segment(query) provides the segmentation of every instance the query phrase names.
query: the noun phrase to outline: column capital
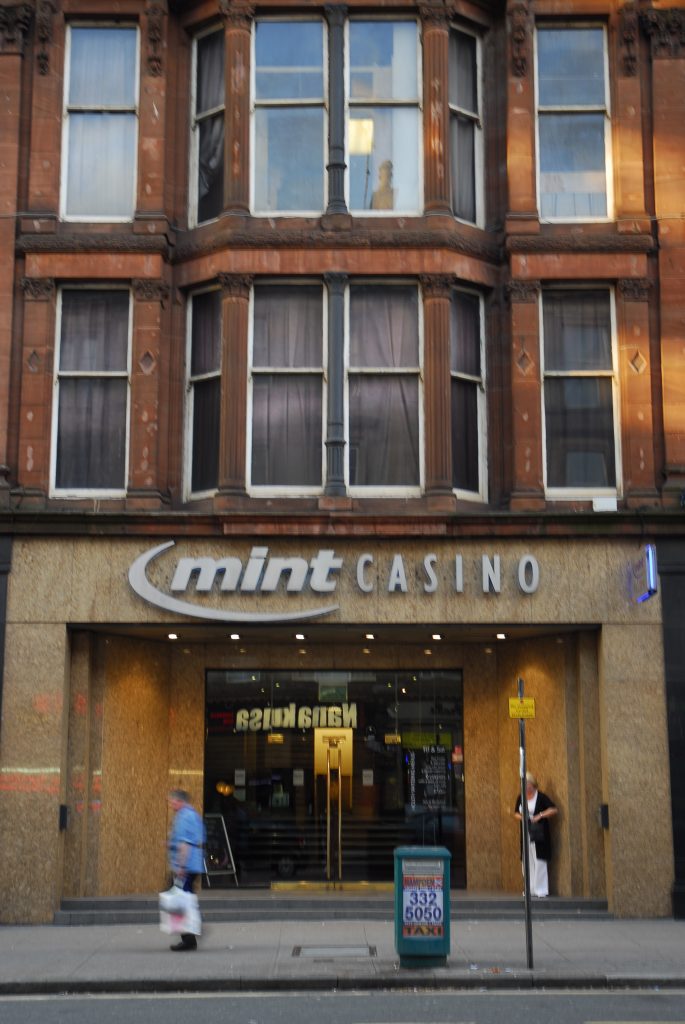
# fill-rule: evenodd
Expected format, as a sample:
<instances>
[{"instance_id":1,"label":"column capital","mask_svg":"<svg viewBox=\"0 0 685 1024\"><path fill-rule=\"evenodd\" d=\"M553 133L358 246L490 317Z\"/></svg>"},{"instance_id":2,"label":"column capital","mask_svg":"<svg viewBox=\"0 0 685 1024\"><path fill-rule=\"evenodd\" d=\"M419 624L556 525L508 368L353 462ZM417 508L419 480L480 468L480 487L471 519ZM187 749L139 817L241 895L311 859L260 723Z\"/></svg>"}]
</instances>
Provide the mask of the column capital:
<instances>
[{"instance_id":1,"label":"column capital","mask_svg":"<svg viewBox=\"0 0 685 1024\"><path fill-rule=\"evenodd\" d=\"M163 304L166 299L168 299L170 292L169 286L165 282L160 279L133 279L132 284L135 300L143 302L152 302L157 301Z\"/></svg>"},{"instance_id":2,"label":"column capital","mask_svg":"<svg viewBox=\"0 0 685 1024\"><path fill-rule=\"evenodd\" d=\"M34 14L33 7L27 3L4 5L0 6L0 54L23 54L27 34L31 26Z\"/></svg>"},{"instance_id":3,"label":"column capital","mask_svg":"<svg viewBox=\"0 0 685 1024\"><path fill-rule=\"evenodd\" d=\"M617 280L617 287L624 300L644 302L648 300L651 287L651 282L645 278L626 278Z\"/></svg>"},{"instance_id":4,"label":"column capital","mask_svg":"<svg viewBox=\"0 0 685 1024\"><path fill-rule=\"evenodd\" d=\"M255 5L241 0L219 0L219 10L227 28L237 29L250 32L254 18L255 10Z\"/></svg>"},{"instance_id":5,"label":"column capital","mask_svg":"<svg viewBox=\"0 0 685 1024\"><path fill-rule=\"evenodd\" d=\"M652 59L667 58L678 58L685 50L685 10L676 8L660 10L650 9L640 11L640 24L650 43Z\"/></svg>"},{"instance_id":6,"label":"column capital","mask_svg":"<svg viewBox=\"0 0 685 1024\"><path fill-rule=\"evenodd\" d=\"M38 0L36 11L36 36L38 43L36 57L39 74L43 76L49 74L49 45L52 41L53 35L53 19L57 11L57 0Z\"/></svg>"},{"instance_id":7,"label":"column capital","mask_svg":"<svg viewBox=\"0 0 685 1024\"><path fill-rule=\"evenodd\" d=\"M349 275L341 272L328 272L323 274L324 281L330 290L342 290L346 285L349 280Z\"/></svg>"},{"instance_id":8,"label":"column capital","mask_svg":"<svg viewBox=\"0 0 685 1024\"><path fill-rule=\"evenodd\" d=\"M450 7L442 0L423 0L419 5L419 13L424 29L431 29L447 31L450 17L452 12Z\"/></svg>"},{"instance_id":9,"label":"column capital","mask_svg":"<svg viewBox=\"0 0 685 1024\"><path fill-rule=\"evenodd\" d=\"M531 12L527 0L517 0L509 6L508 16L511 62L511 73L516 77L526 77L529 69L530 51L530 42L533 36L533 29Z\"/></svg>"},{"instance_id":10,"label":"column capital","mask_svg":"<svg viewBox=\"0 0 685 1024\"><path fill-rule=\"evenodd\" d=\"M222 292L222 297L233 298L248 299L254 278L250 275L246 275L223 273L219 273L218 278Z\"/></svg>"},{"instance_id":11,"label":"column capital","mask_svg":"<svg viewBox=\"0 0 685 1024\"><path fill-rule=\"evenodd\" d=\"M21 281L21 285L24 292L25 299L29 300L44 301L49 301L55 296L55 280L52 278L35 278L23 277Z\"/></svg>"},{"instance_id":12,"label":"column capital","mask_svg":"<svg viewBox=\"0 0 685 1024\"><path fill-rule=\"evenodd\" d=\"M450 299L455 280L454 277L447 275L439 275L420 275L420 282L424 298L427 299Z\"/></svg>"},{"instance_id":13,"label":"column capital","mask_svg":"<svg viewBox=\"0 0 685 1024\"><path fill-rule=\"evenodd\" d=\"M331 24L335 24L342 27L347 16L348 12L348 8L346 4L326 4L324 10L327 21Z\"/></svg>"},{"instance_id":14,"label":"column capital","mask_svg":"<svg viewBox=\"0 0 685 1024\"><path fill-rule=\"evenodd\" d=\"M162 55L164 47L164 20L168 13L166 0L148 0L145 11L147 22L147 65L148 73L155 78L161 76L163 69L163 62Z\"/></svg>"},{"instance_id":15,"label":"column capital","mask_svg":"<svg viewBox=\"0 0 685 1024\"><path fill-rule=\"evenodd\" d=\"M618 35L621 58L620 64L623 77L633 77L637 75L638 67L639 29L638 13L635 3L631 0L620 9L619 31Z\"/></svg>"},{"instance_id":16,"label":"column capital","mask_svg":"<svg viewBox=\"0 0 685 1024\"><path fill-rule=\"evenodd\" d=\"M512 280L506 286L507 296L511 304L533 303L537 302L538 296L541 289L541 282L538 280Z\"/></svg>"}]
</instances>

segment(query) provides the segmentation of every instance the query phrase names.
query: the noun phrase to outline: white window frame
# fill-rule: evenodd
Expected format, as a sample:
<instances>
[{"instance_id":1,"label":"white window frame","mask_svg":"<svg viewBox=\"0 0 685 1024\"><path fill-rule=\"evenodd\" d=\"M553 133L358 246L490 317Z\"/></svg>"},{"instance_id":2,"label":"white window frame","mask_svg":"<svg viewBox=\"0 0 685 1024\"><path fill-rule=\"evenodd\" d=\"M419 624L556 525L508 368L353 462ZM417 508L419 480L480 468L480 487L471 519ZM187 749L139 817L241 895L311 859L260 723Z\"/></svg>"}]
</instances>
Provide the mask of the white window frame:
<instances>
[{"instance_id":1,"label":"white window frame","mask_svg":"<svg viewBox=\"0 0 685 1024\"><path fill-rule=\"evenodd\" d=\"M326 168L328 160L329 106L329 63L328 28L326 20L314 10L309 14L290 16L286 11L281 17L273 15L255 18L251 38L251 89L250 122L250 210L253 216L262 218L311 216L318 217L326 210L328 201L328 175ZM300 210L261 210L256 207L256 110L274 107L284 109L322 109L323 119L321 165L323 195L322 208L304 208ZM271 99L258 101L256 94L256 32L258 23L280 23L286 21L290 24L301 22L316 22L321 26L323 44L322 53L322 100Z\"/></svg>"},{"instance_id":2,"label":"white window frame","mask_svg":"<svg viewBox=\"0 0 685 1024\"><path fill-rule=\"evenodd\" d=\"M323 494L326 482L326 454L325 441L327 430L328 336L328 295L323 280L314 278L266 278L254 284L250 290L248 341L248 383L246 437L246 488L248 495L256 497L274 496L293 497L305 497ZM276 374L285 376L302 375L320 376L322 392L321 459L321 486L291 485L257 485L252 483L252 449L254 404L253 399L253 385L255 376ZM322 364L320 368L298 367L289 368L261 366L255 369L253 365L255 290L289 286L295 289L315 286L321 289L322 309Z\"/></svg>"},{"instance_id":3,"label":"white window frame","mask_svg":"<svg viewBox=\"0 0 685 1024\"><path fill-rule=\"evenodd\" d=\"M534 40L535 68L535 93L536 113L535 122L537 203L541 222L546 223L606 223L613 220L614 203L612 149L611 88L606 24L587 21L552 23L541 20L535 25ZM603 216L576 216L542 217L542 202L540 156L541 152L539 127L541 114L561 114L570 116L574 114L602 114L604 118L604 161L607 213ZM538 45L538 31L551 28L562 30L587 29L601 29L603 34L603 66L605 103L600 106L591 104L569 106L559 105L541 106L539 100Z\"/></svg>"},{"instance_id":4,"label":"white window frame","mask_svg":"<svg viewBox=\"0 0 685 1024\"><path fill-rule=\"evenodd\" d=\"M450 182L450 202L452 202L454 177L458 170L451 165L452 143L451 137L452 123L452 115L458 115L469 120L475 125L474 156L476 222L467 220L455 213L455 220L461 223L474 224L483 228L485 219L484 200L484 150L483 127L483 96L484 80L482 52L483 48L482 36L463 24L452 22L450 26L450 33L455 32L470 36L476 40L477 112L475 116L472 112L449 102L449 83L447 92L449 110ZM448 61L448 76L450 70Z\"/></svg>"},{"instance_id":5,"label":"white window frame","mask_svg":"<svg viewBox=\"0 0 685 1024\"><path fill-rule=\"evenodd\" d=\"M190 103L190 112L189 180L190 184L189 205L189 227L194 228L200 224L208 224L217 220L220 214L205 221L199 221L198 214L199 162L200 128L201 123L221 112L224 118L224 141L226 129L225 103L203 112L199 117L197 111L197 77L198 41L203 38L216 33L223 33L223 28L214 24L203 31L197 33L193 38L192 45ZM224 80L226 73L226 62L224 53Z\"/></svg>"},{"instance_id":6,"label":"white window frame","mask_svg":"<svg viewBox=\"0 0 685 1024\"><path fill-rule=\"evenodd\" d=\"M621 429L620 412L620 390L615 292L614 288L602 281L549 284L547 288L541 289L538 300L540 347L542 450L543 483L545 495L549 500L589 500L602 497L619 498L622 494ZM570 378L611 379L616 486L607 488L577 487L560 488L548 486L545 397L545 379ZM579 371L549 371L545 370L544 299L545 291L563 291L571 293L579 291L606 291L609 295L612 371L603 370Z\"/></svg>"},{"instance_id":7,"label":"white window frame","mask_svg":"<svg viewBox=\"0 0 685 1024\"><path fill-rule=\"evenodd\" d=\"M399 15L375 15L356 12L345 20L344 49L344 67L345 87L344 110L345 152L345 194L346 204L351 215L357 217L397 218L422 215L424 208L423 108L423 55L421 27L417 18ZM376 107L391 110L401 108L416 109L418 114L417 193L417 205L415 209L370 210L351 209L349 134L350 112L356 108ZM350 72L351 68L349 30L350 24L355 21L374 22L410 22L416 26L416 54L417 100L352 100L350 93Z\"/></svg>"},{"instance_id":8,"label":"white window frame","mask_svg":"<svg viewBox=\"0 0 685 1024\"><path fill-rule=\"evenodd\" d=\"M462 380L477 385L478 468L479 487L477 491L470 491L454 487L453 492L460 499L478 502L486 502L488 493L488 448L487 425L487 375L485 333L485 321L484 298L481 292L474 289L459 286L452 289L451 301L454 293L463 293L477 297L479 301L479 320L480 362L481 372L479 376L458 372L451 369L451 352L450 356L450 386L452 380ZM451 385L450 387L450 430L452 413Z\"/></svg>"},{"instance_id":9,"label":"white window frame","mask_svg":"<svg viewBox=\"0 0 685 1024\"><path fill-rule=\"evenodd\" d=\"M390 278L365 278L350 280L345 288L344 357L344 422L345 444L344 477L346 492L349 497L420 497L424 489L425 473L424 432L424 329L423 306L418 282L414 279ZM349 473L350 451L349 392L350 376L408 376L416 379L418 392L417 404L419 460L419 483L413 486L350 485ZM395 368L385 367L350 367L350 295L355 285L374 285L388 288L414 286L417 294L418 366Z\"/></svg>"},{"instance_id":10,"label":"white window frame","mask_svg":"<svg viewBox=\"0 0 685 1024\"><path fill-rule=\"evenodd\" d=\"M62 132L61 145L62 149L60 185L60 218L65 221L87 223L129 223L134 219L137 202L139 134L140 124L139 110L140 102L140 28L135 22L87 21L80 20L67 23L63 91ZM107 112L132 113L135 118L136 126L134 152L133 183L133 193L131 197L131 212L130 216L68 214L67 207L69 159L69 144L70 114L82 112L102 113ZM133 29L136 33L136 54L135 103L133 107L98 107L70 106L69 100L71 65L71 48L72 30L82 28L113 29Z\"/></svg>"},{"instance_id":11,"label":"white window frame","mask_svg":"<svg viewBox=\"0 0 685 1024\"><path fill-rule=\"evenodd\" d=\"M201 491L192 491L192 479L194 440L193 433L195 384L212 379L221 379L223 371L223 359L220 359L219 370L192 376L192 343L193 301L195 297L209 292L220 291L218 287L210 285L195 289L189 294L186 306L185 397L185 426L184 435L185 439L183 458L185 484L184 489L185 500L196 500L213 496L218 488L218 479L216 487ZM221 422L217 428L220 432ZM220 445L220 436L217 441Z\"/></svg>"},{"instance_id":12,"label":"white window frame","mask_svg":"<svg viewBox=\"0 0 685 1024\"><path fill-rule=\"evenodd\" d=\"M104 498L124 498L128 489L131 421L131 364L133 317L133 297L130 287L95 283L83 285L66 282L58 290L56 309L56 324L53 378L53 395L51 425L50 466L50 497L74 498L91 497L99 499ZM56 485L60 394L60 383L62 379L85 379L125 379L127 384L127 393L125 421L124 488L60 488ZM125 291L129 297L127 356L126 369L119 371L83 371L73 370L60 372L62 325L62 299L63 291Z\"/></svg>"}]
</instances>

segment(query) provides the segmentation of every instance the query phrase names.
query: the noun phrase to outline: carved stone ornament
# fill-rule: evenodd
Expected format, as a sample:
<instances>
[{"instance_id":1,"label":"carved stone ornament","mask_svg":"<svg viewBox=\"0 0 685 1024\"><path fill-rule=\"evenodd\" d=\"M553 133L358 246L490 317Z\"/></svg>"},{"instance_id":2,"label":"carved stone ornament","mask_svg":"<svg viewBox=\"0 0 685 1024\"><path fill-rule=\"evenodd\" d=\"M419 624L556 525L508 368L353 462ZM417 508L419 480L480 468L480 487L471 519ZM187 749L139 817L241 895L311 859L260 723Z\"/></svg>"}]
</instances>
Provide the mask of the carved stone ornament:
<instances>
[{"instance_id":1,"label":"carved stone ornament","mask_svg":"<svg viewBox=\"0 0 685 1024\"><path fill-rule=\"evenodd\" d=\"M254 5L240 0L219 0L219 7L220 13L228 26L231 27L251 31L255 10Z\"/></svg>"},{"instance_id":2,"label":"carved stone ornament","mask_svg":"<svg viewBox=\"0 0 685 1024\"><path fill-rule=\"evenodd\" d=\"M420 282L425 299L450 299L454 283L454 278L447 275L421 275Z\"/></svg>"},{"instance_id":3,"label":"carved stone ornament","mask_svg":"<svg viewBox=\"0 0 685 1024\"><path fill-rule=\"evenodd\" d=\"M39 73L43 75L49 74L49 46L52 41L53 33L53 19L57 9L55 0L38 0L36 11L36 36L38 43L36 57Z\"/></svg>"},{"instance_id":4,"label":"carved stone ornament","mask_svg":"<svg viewBox=\"0 0 685 1024\"><path fill-rule=\"evenodd\" d=\"M429 0L419 4L419 13L424 27L443 28L447 28L450 12L443 0Z\"/></svg>"},{"instance_id":5,"label":"carved stone ornament","mask_svg":"<svg viewBox=\"0 0 685 1024\"><path fill-rule=\"evenodd\" d=\"M169 297L170 290L168 285L164 281L157 279L133 279L132 284L135 297L137 301L146 302L152 302L157 301L163 304L165 300Z\"/></svg>"},{"instance_id":6,"label":"carved stone ornament","mask_svg":"<svg viewBox=\"0 0 685 1024\"><path fill-rule=\"evenodd\" d=\"M235 298L248 299L254 278L250 275L219 273L218 278L223 294L228 297Z\"/></svg>"},{"instance_id":7,"label":"carved stone ornament","mask_svg":"<svg viewBox=\"0 0 685 1024\"><path fill-rule=\"evenodd\" d=\"M622 72L625 77L632 77L637 74L638 64L639 23L637 10L635 4L631 2L624 5L620 12L619 39L621 54L621 64Z\"/></svg>"},{"instance_id":8,"label":"carved stone ornament","mask_svg":"<svg viewBox=\"0 0 685 1024\"><path fill-rule=\"evenodd\" d=\"M162 74L163 66L162 56L164 37L164 20L167 14L166 4L165 0L149 0L146 8L147 24L147 67L151 76L158 77Z\"/></svg>"},{"instance_id":9,"label":"carved stone ornament","mask_svg":"<svg viewBox=\"0 0 685 1024\"><path fill-rule=\"evenodd\" d=\"M649 297L649 292L651 288L651 282L645 278L627 278L623 279L619 279L617 285L619 291L624 299L630 301L647 301Z\"/></svg>"},{"instance_id":10,"label":"carved stone ornament","mask_svg":"<svg viewBox=\"0 0 685 1024\"><path fill-rule=\"evenodd\" d=\"M522 2L514 3L511 7L509 13L510 45L511 51L511 66L512 74L516 77L527 77L530 52L530 42L532 38L532 24L528 2Z\"/></svg>"},{"instance_id":11,"label":"carved stone ornament","mask_svg":"<svg viewBox=\"0 0 685 1024\"><path fill-rule=\"evenodd\" d=\"M506 287L507 295L510 302L519 304L536 302L540 291L541 285L540 280L511 280Z\"/></svg>"},{"instance_id":12,"label":"carved stone ornament","mask_svg":"<svg viewBox=\"0 0 685 1024\"><path fill-rule=\"evenodd\" d=\"M55 292L55 281L51 278L32 278L24 277L21 282L22 287L26 299L45 301L51 300L54 296Z\"/></svg>"},{"instance_id":13,"label":"carved stone ornament","mask_svg":"<svg viewBox=\"0 0 685 1024\"><path fill-rule=\"evenodd\" d=\"M30 28L33 17L33 7L27 3L0 6L0 53L16 53L23 54L26 36Z\"/></svg>"},{"instance_id":14,"label":"carved stone ornament","mask_svg":"<svg viewBox=\"0 0 685 1024\"><path fill-rule=\"evenodd\" d=\"M640 13L640 23L651 44L651 55L653 59L679 57L685 46L685 10L676 8L664 10L647 9Z\"/></svg>"}]
</instances>

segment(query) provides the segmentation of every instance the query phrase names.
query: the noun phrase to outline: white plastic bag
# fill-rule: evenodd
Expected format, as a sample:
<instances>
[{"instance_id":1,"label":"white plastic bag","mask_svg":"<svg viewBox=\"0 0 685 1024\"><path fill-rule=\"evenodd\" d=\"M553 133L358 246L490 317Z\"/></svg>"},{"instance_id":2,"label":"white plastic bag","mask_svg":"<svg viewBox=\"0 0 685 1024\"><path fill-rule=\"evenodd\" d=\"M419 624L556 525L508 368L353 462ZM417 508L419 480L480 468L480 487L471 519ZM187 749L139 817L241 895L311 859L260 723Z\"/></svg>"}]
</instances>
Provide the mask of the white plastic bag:
<instances>
[{"instance_id":1,"label":"white plastic bag","mask_svg":"<svg viewBox=\"0 0 685 1024\"><path fill-rule=\"evenodd\" d=\"M186 897L191 894L184 892L182 888L174 884L169 889L159 894L159 903L160 909L170 913L184 913L187 904Z\"/></svg>"},{"instance_id":2,"label":"white plastic bag","mask_svg":"<svg viewBox=\"0 0 685 1024\"><path fill-rule=\"evenodd\" d=\"M160 929L167 934L184 934L201 935L201 920L198 897L193 893L185 891L175 885L159 895L160 919Z\"/></svg>"}]
</instances>

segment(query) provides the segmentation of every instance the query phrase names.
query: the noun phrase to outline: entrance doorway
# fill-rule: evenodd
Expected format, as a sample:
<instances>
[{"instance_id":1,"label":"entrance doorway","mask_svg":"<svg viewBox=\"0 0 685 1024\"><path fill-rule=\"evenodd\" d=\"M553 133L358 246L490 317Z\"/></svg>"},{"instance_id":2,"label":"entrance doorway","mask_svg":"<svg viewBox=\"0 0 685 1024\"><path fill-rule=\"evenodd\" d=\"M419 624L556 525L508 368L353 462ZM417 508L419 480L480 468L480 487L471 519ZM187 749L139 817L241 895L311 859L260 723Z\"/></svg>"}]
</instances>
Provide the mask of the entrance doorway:
<instances>
[{"instance_id":1,"label":"entrance doorway","mask_svg":"<svg viewBox=\"0 0 685 1024\"><path fill-rule=\"evenodd\" d=\"M223 815L241 886L268 886L275 882L304 881L333 883L393 881L393 849L401 845L446 845L451 852L452 886L466 886L465 865L462 680L460 671L285 672L207 670L206 681L205 812ZM222 884L220 877L212 876L212 889Z\"/></svg>"}]
</instances>

